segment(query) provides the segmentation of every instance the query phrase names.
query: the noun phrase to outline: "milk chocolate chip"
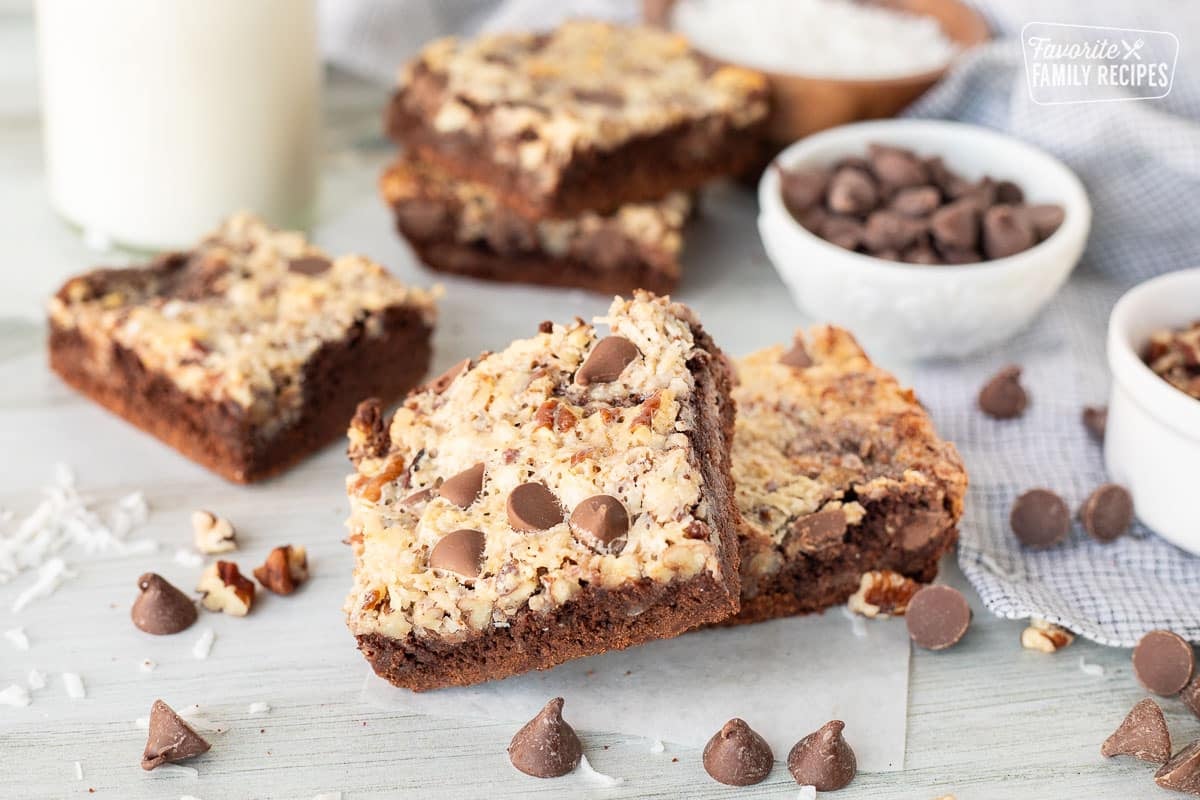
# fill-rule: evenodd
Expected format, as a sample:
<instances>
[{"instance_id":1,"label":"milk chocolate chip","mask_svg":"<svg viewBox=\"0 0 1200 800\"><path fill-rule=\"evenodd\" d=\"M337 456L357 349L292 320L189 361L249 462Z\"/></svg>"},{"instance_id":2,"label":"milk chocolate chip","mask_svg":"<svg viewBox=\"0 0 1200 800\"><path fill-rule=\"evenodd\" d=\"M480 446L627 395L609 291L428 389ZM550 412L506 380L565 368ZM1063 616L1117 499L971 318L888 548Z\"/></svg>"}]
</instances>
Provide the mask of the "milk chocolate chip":
<instances>
[{"instance_id":1,"label":"milk chocolate chip","mask_svg":"<svg viewBox=\"0 0 1200 800\"><path fill-rule=\"evenodd\" d=\"M462 373L470 367L471 359L467 358L461 360L450 367L439 376L429 383L430 389L436 394L442 394L453 382Z\"/></svg>"},{"instance_id":2,"label":"milk chocolate chip","mask_svg":"<svg viewBox=\"0 0 1200 800\"><path fill-rule=\"evenodd\" d=\"M702 758L704 768L713 779L720 783L735 786L745 786L760 783L769 775L774 762L773 755L767 742L741 719L733 717L706 743Z\"/></svg>"},{"instance_id":3,"label":"milk chocolate chip","mask_svg":"<svg viewBox=\"0 0 1200 800\"><path fill-rule=\"evenodd\" d=\"M609 552L617 554L623 549L630 525L630 518L624 505L616 497L601 494L587 498L576 507L570 518L570 526L580 533L593 539Z\"/></svg>"},{"instance_id":4,"label":"milk chocolate chip","mask_svg":"<svg viewBox=\"0 0 1200 800\"><path fill-rule=\"evenodd\" d=\"M329 259L319 256L312 256L308 256L293 258L288 261L288 270L291 272L305 275L309 277L321 274L327 271L333 266Z\"/></svg>"},{"instance_id":5,"label":"milk chocolate chip","mask_svg":"<svg viewBox=\"0 0 1200 800\"><path fill-rule=\"evenodd\" d=\"M848 167L837 170L828 187L828 205L830 210L837 214L864 215L878 205L878 194L874 181L866 171L852 167Z\"/></svg>"},{"instance_id":6,"label":"milk chocolate chip","mask_svg":"<svg viewBox=\"0 0 1200 800\"><path fill-rule=\"evenodd\" d=\"M827 551L841 544L848 527L848 521L843 510L839 508L829 508L801 517L794 522L790 531L785 540L785 550L790 557L796 551L813 554Z\"/></svg>"},{"instance_id":7,"label":"milk chocolate chip","mask_svg":"<svg viewBox=\"0 0 1200 800\"><path fill-rule=\"evenodd\" d=\"M1094 538L1102 542L1111 542L1128 532L1133 520L1133 502L1130 493L1120 485L1109 483L1098 487L1084 502L1079 515L1084 529Z\"/></svg>"},{"instance_id":8,"label":"milk chocolate chip","mask_svg":"<svg viewBox=\"0 0 1200 800\"><path fill-rule=\"evenodd\" d=\"M194 602L180 590L155 573L145 573L137 580L141 593L134 601L131 611L131 618L136 627L145 632L157 635L164 635L177 633L187 629L196 621L198 613Z\"/></svg>"},{"instance_id":9,"label":"milk chocolate chip","mask_svg":"<svg viewBox=\"0 0 1200 800\"><path fill-rule=\"evenodd\" d=\"M818 791L834 791L849 785L856 773L856 756L843 737L844 721L833 720L800 740L788 753L787 766L797 784L814 786Z\"/></svg>"},{"instance_id":10,"label":"milk chocolate chip","mask_svg":"<svg viewBox=\"0 0 1200 800\"><path fill-rule=\"evenodd\" d=\"M613 335L600 340L593 348L588 357L577 371L574 382L581 386L588 386L594 383L606 383L616 380L627 366L637 358L639 352L635 345L626 338Z\"/></svg>"},{"instance_id":11,"label":"milk chocolate chip","mask_svg":"<svg viewBox=\"0 0 1200 800\"><path fill-rule=\"evenodd\" d=\"M1153 630L1143 636L1134 649L1132 659L1135 676L1146 689L1161 696L1175 696L1191 681L1195 662L1195 656L1191 645L1175 633L1165 630Z\"/></svg>"},{"instance_id":12,"label":"milk chocolate chip","mask_svg":"<svg viewBox=\"0 0 1200 800\"><path fill-rule=\"evenodd\" d=\"M1198 675L1181 691L1180 698L1186 707L1198 718L1200 718L1200 675Z\"/></svg>"},{"instance_id":13,"label":"milk chocolate chip","mask_svg":"<svg viewBox=\"0 0 1200 800\"><path fill-rule=\"evenodd\" d=\"M1158 786L1175 791L1200 796L1200 738L1188 745L1156 772L1155 779Z\"/></svg>"},{"instance_id":14,"label":"milk chocolate chip","mask_svg":"<svg viewBox=\"0 0 1200 800\"><path fill-rule=\"evenodd\" d=\"M1065 502L1055 493L1048 489L1039 488L1026 491L1016 499L1010 513L1010 526L1019 541L1027 547L1038 549L1051 547L1065 540L1070 531L1070 514Z\"/></svg>"},{"instance_id":15,"label":"milk chocolate chip","mask_svg":"<svg viewBox=\"0 0 1200 800\"><path fill-rule=\"evenodd\" d=\"M813 362L805 347L802 337L797 335L794 340L791 349L786 352L780 357L779 362L787 366L800 369L806 368L812 366Z\"/></svg>"},{"instance_id":16,"label":"milk chocolate chip","mask_svg":"<svg viewBox=\"0 0 1200 800\"><path fill-rule=\"evenodd\" d=\"M910 150L872 143L867 151L872 171L884 185L895 188L918 186L929 182L929 175L924 163Z\"/></svg>"},{"instance_id":17,"label":"milk chocolate chip","mask_svg":"<svg viewBox=\"0 0 1200 800\"><path fill-rule=\"evenodd\" d=\"M582 756L582 745L575 731L562 718L563 698L558 697L549 701L539 714L523 726L513 737L508 747L508 754L513 765L522 772L533 777L544 778L560 777L573 771L580 763Z\"/></svg>"},{"instance_id":18,"label":"milk chocolate chip","mask_svg":"<svg viewBox=\"0 0 1200 800\"><path fill-rule=\"evenodd\" d=\"M1010 419L1020 416L1028 406L1028 395L1020 383L1021 368L1013 365L1004 368L985 384L978 395L978 405L983 412L996 419Z\"/></svg>"},{"instance_id":19,"label":"milk chocolate chip","mask_svg":"<svg viewBox=\"0 0 1200 800\"><path fill-rule=\"evenodd\" d=\"M510 494L507 501L507 514L511 526L517 531L535 532L549 529L563 521L563 510L556 497L543 483L525 483L516 487Z\"/></svg>"},{"instance_id":20,"label":"milk chocolate chip","mask_svg":"<svg viewBox=\"0 0 1200 800\"><path fill-rule=\"evenodd\" d=\"M429 558L429 568L453 572L467 578L477 577L480 571L486 540L482 532L469 529L460 529L447 534L431 550Z\"/></svg>"},{"instance_id":21,"label":"milk chocolate chip","mask_svg":"<svg viewBox=\"0 0 1200 800\"><path fill-rule=\"evenodd\" d=\"M965 200L959 200L942 207L931 214L929 222L930 233L941 250L973 251L978 241L979 212L972 203Z\"/></svg>"},{"instance_id":22,"label":"milk chocolate chip","mask_svg":"<svg viewBox=\"0 0 1200 800\"><path fill-rule=\"evenodd\" d=\"M1039 241L1047 238L1059 228L1065 219L1064 209L1058 205L1042 205L1025 206L1024 212L1034 230Z\"/></svg>"},{"instance_id":23,"label":"milk chocolate chip","mask_svg":"<svg viewBox=\"0 0 1200 800\"><path fill-rule=\"evenodd\" d=\"M943 650L958 643L968 628L973 614L963 594L952 587L944 585L932 585L921 588L910 600L906 613L906 624L911 640L920 647L931 650Z\"/></svg>"},{"instance_id":24,"label":"milk chocolate chip","mask_svg":"<svg viewBox=\"0 0 1200 800\"><path fill-rule=\"evenodd\" d=\"M1006 205L998 205L990 208L984 213L982 226L983 234L983 250L988 259L999 259L1027 250L1035 244L1037 240L1033 225L1027 216L1014 207Z\"/></svg>"},{"instance_id":25,"label":"milk chocolate chip","mask_svg":"<svg viewBox=\"0 0 1200 800\"><path fill-rule=\"evenodd\" d=\"M1135 705L1120 725L1102 745L1101 752L1104 757L1123 755L1132 756L1141 760L1162 765L1168 761L1171 755L1170 735L1161 709L1152 699L1146 698Z\"/></svg>"},{"instance_id":26,"label":"milk chocolate chip","mask_svg":"<svg viewBox=\"0 0 1200 800\"><path fill-rule=\"evenodd\" d=\"M1091 437L1097 441L1102 442L1105 436L1107 421L1107 407L1096 407L1088 406L1083 409L1081 417L1084 425Z\"/></svg>"},{"instance_id":27,"label":"milk chocolate chip","mask_svg":"<svg viewBox=\"0 0 1200 800\"><path fill-rule=\"evenodd\" d=\"M937 188L930 186L916 186L902 189L891 199L889 206L892 210L910 217L924 217L933 212L940 205L940 194Z\"/></svg>"},{"instance_id":28,"label":"milk chocolate chip","mask_svg":"<svg viewBox=\"0 0 1200 800\"><path fill-rule=\"evenodd\" d=\"M829 173L825 170L811 169L799 169L792 171L779 168L781 195L786 208L793 217L799 217L805 212L821 203L830 179Z\"/></svg>"},{"instance_id":29,"label":"milk chocolate chip","mask_svg":"<svg viewBox=\"0 0 1200 800\"><path fill-rule=\"evenodd\" d=\"M148 738L141 762L143 770L152 770L165 763L172 763L188 759L204 753L210 749L210 745L169 706L160 699L153 703L150 714Z\"/></svg>"},{"instance_id":30,"label":"milk chocolate chip","mask_svg":"<svg viewBox=\"0 0 1200 800\"><path fill-rule=\"evenodd\" d=\"M871 213L867 220L862 239L865 246L879 257L883 257L882 253L886 251L899 251L913 244L926 231L926 224L921 220L893 211L882 210Z\"/></svg>"},{"instance_id":31,"label":"milk chocolate chip","mask_svg":"<svg viewBox=\"0 0 1200 800\"><path fill-rule=\"evenodd\" d=\"M482 486L485 469L485 465L480 462L445 480L436 490L437 494L464 509L472 505L482 491Z\"/></svg>"}]
</instances>

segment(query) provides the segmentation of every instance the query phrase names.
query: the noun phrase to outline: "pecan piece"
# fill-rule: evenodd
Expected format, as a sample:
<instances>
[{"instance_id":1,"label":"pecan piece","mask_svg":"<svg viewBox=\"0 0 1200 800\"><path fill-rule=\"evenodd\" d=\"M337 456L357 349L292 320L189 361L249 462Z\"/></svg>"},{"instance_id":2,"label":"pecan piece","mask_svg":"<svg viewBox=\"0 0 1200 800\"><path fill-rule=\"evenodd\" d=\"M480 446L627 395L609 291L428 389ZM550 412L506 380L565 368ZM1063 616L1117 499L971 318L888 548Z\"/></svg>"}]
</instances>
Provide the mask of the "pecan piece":
<instances>
[{"instance_id":1,"label":"pecan piece","mask_svg":"<svg viewBox=\"0 0 1200 800\"><path fill-rule=\"evenodd\" d=\"M267 589L279 595L288 595L294 592L298 585L308 579L308 567L305 547L286 545L272 549L264 563L253 571L255 578Z\"/></svg>"}]
</instances>

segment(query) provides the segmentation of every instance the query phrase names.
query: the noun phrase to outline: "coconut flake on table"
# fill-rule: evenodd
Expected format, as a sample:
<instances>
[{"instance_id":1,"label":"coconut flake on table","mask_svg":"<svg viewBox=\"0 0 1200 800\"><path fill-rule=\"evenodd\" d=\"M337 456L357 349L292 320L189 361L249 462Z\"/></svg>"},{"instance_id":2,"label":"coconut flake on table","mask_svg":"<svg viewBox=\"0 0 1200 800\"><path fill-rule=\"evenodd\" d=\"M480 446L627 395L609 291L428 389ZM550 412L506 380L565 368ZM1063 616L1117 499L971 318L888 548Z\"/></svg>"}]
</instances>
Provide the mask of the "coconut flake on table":
<instances>
[{"instance_id":1,"label":"coconut flake on table","mask_svg":"<svg viewBox=\"0 0 1200 800\"><path fill-rule=\"evenodd\" d=\"M314 796L313 800L342 800L343 794L341 791L336 792L322 793Z\"/></svg>"},{"instance_id":2,"label":"coconut flake on table","mask_svg":"<svg viewBox=\"0 0 1200 800\"><path fill-rule=\"evenodd\" d=\"M807 77L853 79L886 79L918 74L945 67L958 51L933 17L850 0L755 0L752 10L747 4L716 0L680 0L673 8L670 27L687 37L696 48L713 57L761 69Z\"/></svg>"},{"instance_id":3,"label":"coconut flake on table","mask_svg":"<svg viewBox=\"0 0 1200 800\"><path fill-rule=\"evenodd\" d=\"M204 560L202 555L183 548L180 548L175 551L174 558L175 563L187 567L198 567L202 565Z\"/></svg>"},{"instance_id":4,"label":"coconut flake on table","mask_svg":"<svg viewBox=\"0 0 1200 800\"><path fill-rule=\"evenodd\" d=\"M1101 677L1105 675L1105 668L1099 664L1088 663L1082 655L1079 659L1079 667L1082 672L1093 677Z\"/></svg>"},{"instance_id":5,"label":"coconut flake on table","mask_svg":"<svg viewBox=\"0 0 1200 800\"><path fill-rule=\"evenodd\" d=\"M252 702L248 707L248 713L253 714L268 713L271 708L266 702Z\"/></svg>"},{"instance_id":6,"label":"coconut flake on table","mask_svg":"<svg viewBox=\"0 0 1200 800\"><path fill-rule=\"evenodd\" d=\"M624 778L614 777L596 771L590 764L586 756L581 754L581 759L578 768L579 773L585 778L599 785L607 787L612 787L620 785L624 782Z\"/></svg>"},{"instance_id":7,"label":"coconut flake on table","mask_svg":"<svg viewBox=\"0 0 1200 800\"><path fill-rule=\"evenodd\" d=\"M75 781L82 781L84 778L81 762L75 761L73 766L74 766Z\"/></svg>"},{"instance_id":8,"label":"coconut flake on table","mask_svg":"<svg viewBox=\"0 0 1200 800\"><path fill-rule=\"evenodd\" d=\"M799 790L797 800L816 800L817 792L815 785L802 785Z\"/></svg>"},{"instance_id":9,"label":"coconut flake on table","mask_svg":"<svg viewBox=\"0 0 1200 800\"><path fill-rule=\"evenodd\" d=\"M155 661L147 658L142 660L139 665L139 670L146 673L151 672L156 668L157 664Z\"/></svg>"},{"instance_id":10,"label":"coconut flake on table","mask_svg":"<svg viewBox=\"0 0 1200 800\"><path fill-rule=\"evenodd\" d=\"M649 749L651 753L660 754L665 752L665 745L662 740L657 738L653 740Z\"/></svg>"},{"instance_id":11,"label":"coconut flake on table","mask_svg":"<svg viewBox=\"0 0 1200 800\"><path fill-rule=\"evenodd\" d=\"M62 679L67 695L72 699L82 699L86 697L86 691L81 677L79 674L71 672L63 672Z\"/></svg>"},{"instance_id":12,"label":"coconut flake on table","mask_svg":"<svg viewBox=\"0 0 1200 800\"><path fill-rule=\"evenodd\" d=\"M23 627L18 627L4 631L4 635L17 650L26 651L30 650L30 645L28 637Z\"/></svg>"},{"instance_id":13,"label":"coconut flake on table","mask_svg":"<svg viewBox=\"0 0 1200 800\"><path fill-rule=\"evenodd\" d=\"M208 658L215 640L215 632L210 628L204 630L194 644L192 652L194 657L199 660L204 660Z\"/></svg>"},{"instance_id":14,"label":"coconut flake on table","mask_svg":"<svg viewBox=\"0 0 1200 800\"><path fill-rule=\"evenodd\" d=\"M39 690L45 688L47 684L46 674L36 669L31 669L27 676L27 682L31 690Z\"/></svg>"},{"instance_id":15,"label":"coconut flake on table","mask_svg":"<svg viewBox=\"0 0 1200 800\"><path fill-rule=\"evenodd\" d=\"M22 707L30 705L31 699L27 690L23 687L17 684L12 684L0 691L0 705L4 705L16 707Z\"/></svg>"}]
</instances>

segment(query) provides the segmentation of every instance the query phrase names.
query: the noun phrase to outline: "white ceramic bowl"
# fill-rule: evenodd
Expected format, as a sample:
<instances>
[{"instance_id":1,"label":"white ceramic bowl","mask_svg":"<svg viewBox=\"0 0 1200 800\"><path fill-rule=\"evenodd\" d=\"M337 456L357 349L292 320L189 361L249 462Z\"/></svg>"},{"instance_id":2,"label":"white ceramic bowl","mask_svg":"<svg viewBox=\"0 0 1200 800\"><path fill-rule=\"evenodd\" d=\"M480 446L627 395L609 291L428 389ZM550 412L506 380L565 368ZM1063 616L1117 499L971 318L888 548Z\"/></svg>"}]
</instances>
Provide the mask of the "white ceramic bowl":
<instances>
[{"instance_id":1,"label":"white ceramic bowl","mask_svg":"<svg viewBox=\"0 0 1200 800\"><path fill-rule=\"evenodd\" d=\"M1120 299L1110 317L1106 350L1113 379L1105 441L1105 460L1110 479L1127 487L1132 493L1137 517L1163 538L1192 553L1200 554L1200 518L1190 504L1200 489L1200 402L1167 383L1149 369L1140 356L1153 330L1184 327L1200 317L1200 268L1166 274L1134 287Z\"/></svg>"},{"instance_id":2,"label":"white ceramic bowl","mask_svg":"<svg viewBox=\"0 0 1200 800\"><path fill-rule=\"evenodd\" d=\"M1005 258L960 266L929 266L898 263L853 252L827 242L797 224L783 206L776 169L766 170L759 184L759 231L766 250L797 304L812 318L849 327L873 354L903 358L961 357L997 344L1024 328L1066 280L1083 251L1091 221L1091 208L1084 187L1071 170L1045 152L1014 138L981 127L953 122L910 120L886 120L841 126L803 139L782 152L775 161L785 168L826 165L842 157L866 155L868 145L876 142L913 149L923 156L941 156L948 167L973 180L986 175L1015 181L1025 192L1027 203L1059 203L1066 210L1063 225L1047 239L1029 250Z\"/></svg>"}]
</instances>

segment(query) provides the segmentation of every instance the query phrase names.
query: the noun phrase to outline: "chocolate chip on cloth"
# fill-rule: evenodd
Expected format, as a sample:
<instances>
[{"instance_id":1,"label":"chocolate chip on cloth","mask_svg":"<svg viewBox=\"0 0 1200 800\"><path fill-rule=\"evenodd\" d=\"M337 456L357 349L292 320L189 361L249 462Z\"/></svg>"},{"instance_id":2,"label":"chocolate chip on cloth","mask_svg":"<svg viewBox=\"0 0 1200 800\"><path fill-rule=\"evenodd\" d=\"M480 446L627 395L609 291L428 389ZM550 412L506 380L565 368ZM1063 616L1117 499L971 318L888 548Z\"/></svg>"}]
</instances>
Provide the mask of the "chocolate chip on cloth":
<instances>
[{"instance_id":1,"label":"chocolate chip on cloth","mask_svg":"<svg viewBox=\"0 0 1200 800\"><path fill-rule=\"evenodd\" d=\"M549 529L562 522L564 517L563 510L554 494L542 483L524 483L514 488L507 499L507 515L511 526L517 531L535 532Z\"/></svg>"},{"instance_id":2,"label":"chocolate chip on cloth","mask_svg":"<svg viewBox=\"0 0 1200 800\"><path fill-rule=\"evenodd\" d=\"M1133 520L1133 502L1130 493L1120 485L1109 483L1098 487L1086 500L1080 510L1079 516L1085 530L1094 538L1101 542L1111 542L1128 532Z\"/></svg>"},{"instance_id":3,"label":"chocolate chip on cloth","mask_svg":"<svg viewBox=\"0 0 1200 800\"><path fill-rule=\"evenodd\" d=\"M1163 788L1179 792L1200 796L1200 738L1188 745L1156 772L1155 779L1157 785Z\"/></svg>"},{"instance_id":4,"label":"chocolate chip on cloth","mask_svg":"<svg viewBox=\"0 0 1200 800\"><path fill-rule=\"evenodd\" d=\"M1153 630L1143 636L1134 649L1132 659L1135 676L1146 689L1161 696L1173 696L1180 693L1191 680L1195 664L1195 655L1191 645L1175 633L1165 630Z\"/></svg>"},{"instance_id":5,"label":"chocolate chip on cloth","mask_svg":"<svg viewBox=\"0 0 1200 800\"><path fill-rule=\"evenodd\" d=\"M830 182L828 189L828 208L836 214L864 215L876 207L879 201L878 191L872 177L866 171L853 167L845 167L837 170Z\"/></svg>"},{"instance_id":6,"label":"chocolate chip on cloth","mask_svg":"<svg viewBox=\"0 0 1200 800\"><path fill-rule=\"evenodd\" d=\"M638 357L639 351L633 343L621 336L611 335L598 341L584 362L576 372L575 383L580 386L588 386L595 383L607 383L616 380L628 365Z\"/></svg>"},{"instance_id":7,"label":"chocolate chip on cloth","mask_svg":"<svg viewBox=\"0 0 1200 800\"><path fill-rule=\"evenodd\" d=\"M582 757L582 745L575 731L562 718L563 698L558 697L549 701L539 714L523 726L512 738L507 751L513 765L522 772L533 777L544 778L560 777L571 772L580 764Z\"/></svg>"},{"instance_id":8,"label":"chocolate chip on cloth","mask_svg":"<svg viewBox=\"0 0 1200 800\"><path fill-rule=\"evenodd\" d=\"M141 762L143 770L152 770L165 763L173 763L194 757L207 752L211 746L173 710L159 698L152 706L149 719L149 731L146 745Z\"/></svg>"},{"instance_id":9,"label":"chocolate chip on cloth","mask_svg":"<svg viewBox=\"0 0 1200 800\"><path fill-rule=\"evenodd\" d=\"M194 601L180 590L155 573L145 573L137 580L141 592L134 602L131 611L131 618L136 627L145 632L157 635L164 635L177 633L187 629L196 621L198 614Z\"/></svg>"},{"instance_id":10,"label":"chocolate chip on cloth","mask_svg":"<svg viewBox=\"0 0 1200 800\"><path fill-rule=\"evenodd\" d=\"M437 542L430 553L428 567L452 572L466 578L478 577L480 566L486 543L485 535L479 531L468 529L460 529L450 533Z\"/></svg>"},{"instance_id":11,"label":"chocolate chip on cloth","mask_svg":"<svg viewBox=\"0 0 1200 800\"><path fill-rule=\"evenodd\" d=\"M1001 370L982 387L978 396L978 407L986 414L996 419L1011 419L1020 416L1028 406L1028 394L1020 383L1021 367L1014 365L1010 365Z\"/></svg>"},{"instance_id":12,"label":"chocolate chip on cloth","mask_svg":"<svg viewBox=\"0 0 1200 800\"><path fill-rule=\"evenodd\" d=\"M1099 442L1103 442L1105 436L1106 430L1108 411L1107 407L1100 407L1088 406L1083 409L1081 416L1083 424L1092 438Z\"/></svg>"},{"instance_id":13,"label":"chocolate chip on cloth","mask_svg":"<svg viewBox=\"0 0 1200 800\"><path fill-rule=\"evenodd\" d=\"M1161 708L1152 699L1146 698L1135 705L1120 725L1102 745L1101 752L1104 757L1112 757L1122 755L1132 756L1141 760L1162 765L1168 761L1171 755L1170 735Z\"/></svg>"},{"instance_id":14,"label":"chocolate chip on cloth","mask_svg":"<svg viewBox=\"0 0 1200 800\"><path fill-rule=\"evenodd\" d=\"M768 743L741 719L733 717L708 742L703 751L702 761L706 772L719 783L735 786L745 786L761 783L769 774L775 761Z\"/></svg>"},{"instance_id":15,"label":"chocolate chip on cloth","mask_svg":"<svg viewBox=\"0 0 1200 800\"><path fill-rule=\"evenodd\" d=\"M1051 547L1065 540L1069 534L1071 522L1070 513L1065 502L1055 493L1049 489L1037 488L1028 491L1019 496L1014 503L1010 513L1010 526L1019 541L1027 547L1038 549Z\"/></svg>"},{"instance_id":16,"label":"chocolate chip on cloth","mask_svg":"<svg viewBox=\"0 0 1200 800\"><path fill-rule=\"evenodd\" d=\"M942 650L957 644L965 634L971 622L972 614L970 607L962 593L952 587L940 584L923 587L909 601L906 613L906 624L911 640L920 647L930 650Z\"/></svg>"},{"instance_id":17,"label":"chocolate chip on cloth","mask_svg":"<svg viewBox=\"0 0 1200 800\"><path fill-rule=\"evenodd\" d=\"M855 754L843 737L845 723L840 720L833 720L800 740L788 753L787 766L795 781L802 786L813 786L819 791L835 791L848 785L855 776L857 767Z\"/></svg>"}]
</instances>

